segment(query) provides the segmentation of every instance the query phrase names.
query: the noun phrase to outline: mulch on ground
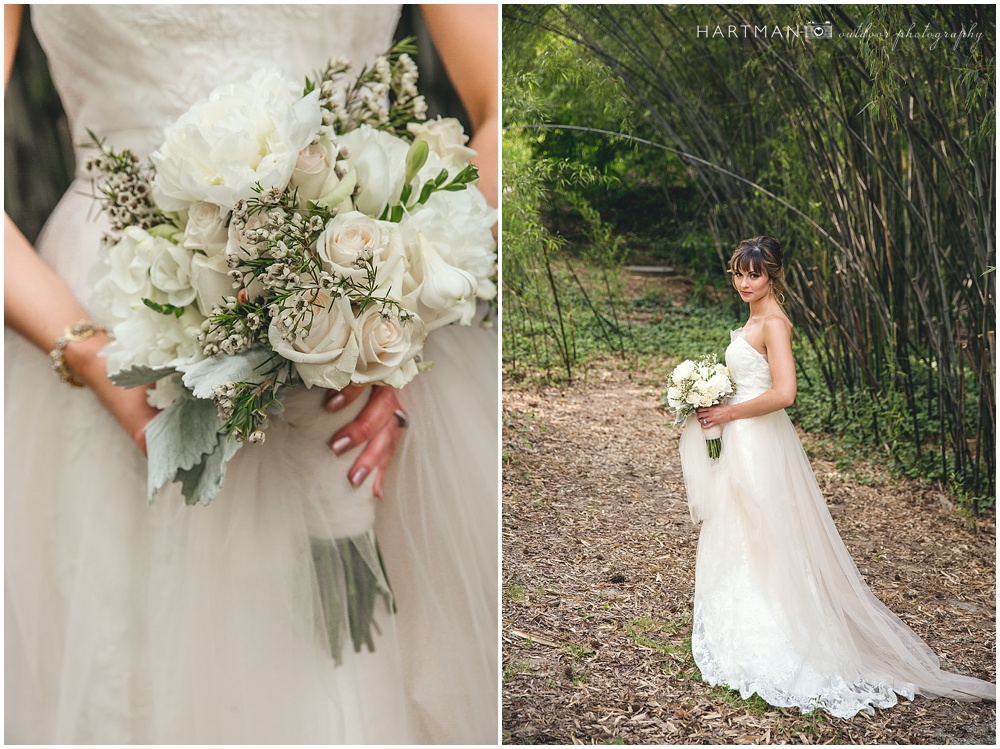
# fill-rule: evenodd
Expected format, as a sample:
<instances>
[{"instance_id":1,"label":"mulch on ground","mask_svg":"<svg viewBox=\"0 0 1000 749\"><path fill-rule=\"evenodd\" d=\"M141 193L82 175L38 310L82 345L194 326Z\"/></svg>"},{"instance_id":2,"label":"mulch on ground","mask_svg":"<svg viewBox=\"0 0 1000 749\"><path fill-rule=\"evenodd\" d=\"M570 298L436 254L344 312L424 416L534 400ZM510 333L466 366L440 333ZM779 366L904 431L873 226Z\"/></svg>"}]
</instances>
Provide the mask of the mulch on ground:
<instances>
[{"instance_id":1,"label":"mulch on ground","mask_svg":"<svg viewBox=\"0 0 1000 749\"><path fill-rule=\"evenodd\" d=\"M995 743L995 704L922 699L847 720L772 708L757 698L743 702L736 693L702 683L689 649L698 529L690 522L677 450L680 431L671 428L672 417L659 409L660 390L631 381L626 373L611 367L588 382L564 388L518 386L504 391L503 562L503 733L504 743L634 743L703 744L764 743ZM951 670L995 681L995 527L991 516L970 527L936 486L868 470L838 471L819 440L802 436L839 531L874 593L926 640Z\"/></svg>"}]
</instances>

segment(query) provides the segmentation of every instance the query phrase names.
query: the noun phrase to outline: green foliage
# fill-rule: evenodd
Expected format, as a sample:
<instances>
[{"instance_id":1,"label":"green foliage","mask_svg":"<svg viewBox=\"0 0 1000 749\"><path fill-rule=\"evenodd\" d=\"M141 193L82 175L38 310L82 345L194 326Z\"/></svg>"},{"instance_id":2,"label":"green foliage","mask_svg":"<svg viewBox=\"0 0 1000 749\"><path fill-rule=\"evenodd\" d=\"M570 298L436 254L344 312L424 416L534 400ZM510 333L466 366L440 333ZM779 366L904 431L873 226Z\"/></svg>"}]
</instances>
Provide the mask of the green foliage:
<instances>
[{"instance_id":1,"label":"green foliage","mask_svg":"<svg viewBox=\"0 0 1000 749\"><path fill-rule=\"evenodd\" d=\"M703 308L725 283L724 264L730 248L741 238L766 234L778 237L785 249L789 310L803 339L801 372L814 378L816 414L809 412L809 394L800 406L805 418L852 441L877 445L902 470L949 482L978 510L995 489L995 205L995 14L983 6L798 6L796 19L832 17L835 39L811 42L799 37L699 38L691 31L717 15L745 28L786 28L790 20L784 6L681 6L613 5L504 6L505 125L518 128L522 162L590 169L600 177L562 191L543 181L531 215L552 242L532 246L545 257L550 306L528 309L506 304L505 354L508 363L571 371L599 351L625 357L650 349L657 325L637 323L613 271L622 258L672 266L694 278L694 303ZM975 29L980 37L942 40L899 38L897 32L929 26L947 32ZM677 154L628 140L557 125L595 128L651 141ZM591 283L573 259L585 260L609 281ZM660 342L669 352L683 337Z\"/></svg>"}]
</instances>

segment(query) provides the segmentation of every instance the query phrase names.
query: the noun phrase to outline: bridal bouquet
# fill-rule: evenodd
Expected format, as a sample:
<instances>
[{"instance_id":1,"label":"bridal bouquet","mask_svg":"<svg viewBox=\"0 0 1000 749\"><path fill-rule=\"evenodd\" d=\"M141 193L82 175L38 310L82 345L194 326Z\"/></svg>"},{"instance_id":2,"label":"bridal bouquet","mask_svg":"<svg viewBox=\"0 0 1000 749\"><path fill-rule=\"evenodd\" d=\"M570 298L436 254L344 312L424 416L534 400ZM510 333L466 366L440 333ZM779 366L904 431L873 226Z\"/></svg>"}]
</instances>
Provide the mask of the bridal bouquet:
<instances>
[{"instance_id":1,"label":"bridal bouquet","mask_svg":"<svg viewBox=\"0 0 1000 749\"><path fill-rule=\"evenodd\" d=\"M694 361L685 360L674 369L671 376L672 385L667 392L668 406L676 415L674 426L682 425L690 415L700 408L707 408L721 403L725 397L735 394L737 388L730 378L728 369L725 365L719 364L715 353ZM721 453L721 425L715 425L703 431L709 455L713 460L717 460Z\"/></svg>"},{"instance_id":2,"label":"bridal bouquet","mask_svg":"<svg viewBox=\"0 0 1000 749\"><path fill-rule=\"evenodd\" d=\"M339 389L353 383L401 387L429 365L420 361L427 333L450 322L472 323L477 300L495 297L495 213L475 186L479 178L460 123L452 119L425 120L426 107L416 88L417 70L405 41L353 76L348 60L334 59L316 79L298 85L274 71L260 70L244 81L220 86L164 130L164 143L143 166L131 152L101 149L87 167L98 178L99 200L112 223L96 273L93 302L115 339L105 351L111 380L124 388L153 384L148 401L162 411L147 427L149 498L168 481L181 481L186 502L208 504L222 487L226 464L243 444L264 442L268 412L280 405L282 389L293 384Z\"/></svg>"}]
</instances>

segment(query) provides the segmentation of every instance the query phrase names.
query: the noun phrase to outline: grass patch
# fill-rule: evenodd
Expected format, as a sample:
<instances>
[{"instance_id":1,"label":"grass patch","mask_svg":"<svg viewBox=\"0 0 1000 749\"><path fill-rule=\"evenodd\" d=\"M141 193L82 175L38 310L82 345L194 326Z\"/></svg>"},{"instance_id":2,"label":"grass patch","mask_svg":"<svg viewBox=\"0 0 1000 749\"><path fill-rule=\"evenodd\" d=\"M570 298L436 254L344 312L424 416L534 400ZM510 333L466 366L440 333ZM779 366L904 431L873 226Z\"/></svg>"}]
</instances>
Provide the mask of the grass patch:
<instances>
[{"instance_id":1,"label":"grass patch","mask_svg":"<svg viewBox=\"0 0 1000 749\"><path fill-rule=\"evenodd\" d=\"M654 658L665 673L687 679L700 678L700 674L694 661L691 649L690 626L690 614L685 614L672 620L659 620L649 615L631 620L624 625L625 636L637 645L654 651Z\"/></svg>"},{"instance_id":2,"label":"grass patch","mask_svg":"<svg viewBox=\"0 0 1000 749\"><path fill-rule=\"evenodd\" d=\"M512 584L505 589L505 595L508 600L519 603L527 602L527 589L523 586L515 584Z\"/></svg>"},{"instance_id":3,"label":"grass patch","mask_svg":"<svg viewBox=\"0 0 1000 749\"><path fill-rule=\"evenodd\" d=\"M505 681L518 675L529 671L530 667L528 663L514 660L508 663L504 668L502 676L503 680Z\"/></svg>"},{"instance_id":4,"label":"grass patch","mask_svg":"<svg viewBox=\"0 0 1000 749\"><path fill-rule=\"evenodd\" d=\"M562 651L576 660L583 660L591 657L595 654L594 650L585 647L571 642L567 642L560 647Z\"/></svg>"}]
</instances>

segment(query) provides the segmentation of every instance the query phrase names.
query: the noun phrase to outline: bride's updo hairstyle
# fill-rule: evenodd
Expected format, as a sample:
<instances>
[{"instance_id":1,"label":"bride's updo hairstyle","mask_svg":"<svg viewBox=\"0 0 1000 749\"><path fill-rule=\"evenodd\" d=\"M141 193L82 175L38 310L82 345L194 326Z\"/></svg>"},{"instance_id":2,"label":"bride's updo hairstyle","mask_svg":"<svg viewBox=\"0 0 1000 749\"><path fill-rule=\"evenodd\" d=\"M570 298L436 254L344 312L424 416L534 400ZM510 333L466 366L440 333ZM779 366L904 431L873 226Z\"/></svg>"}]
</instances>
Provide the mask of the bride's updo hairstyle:
<instances>
[{"instance_id":1,"label":"bride's updo hairstyle","mask_svg":"<svg viewBox=\"0 0 1000 749\"><path fill-rule=\"evenodd\" d=\"M732 277L736 272L766 274L773 285L772 290L779 302L783 302L783 280L784 276L782 251L779 241L769 236L761 236L743 240L738 244L730 260L728 272Z\"/></svg>"}]
</instances>

